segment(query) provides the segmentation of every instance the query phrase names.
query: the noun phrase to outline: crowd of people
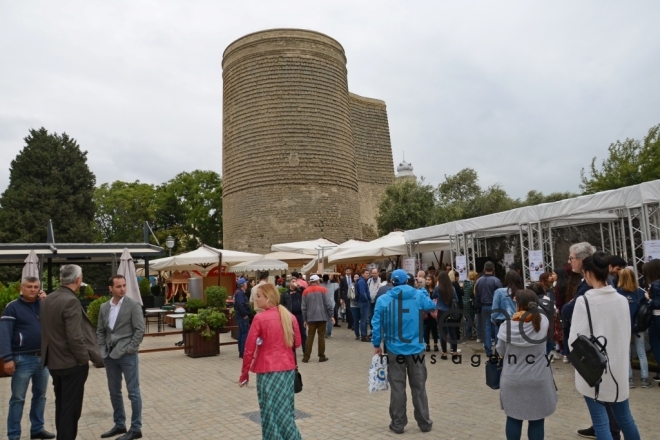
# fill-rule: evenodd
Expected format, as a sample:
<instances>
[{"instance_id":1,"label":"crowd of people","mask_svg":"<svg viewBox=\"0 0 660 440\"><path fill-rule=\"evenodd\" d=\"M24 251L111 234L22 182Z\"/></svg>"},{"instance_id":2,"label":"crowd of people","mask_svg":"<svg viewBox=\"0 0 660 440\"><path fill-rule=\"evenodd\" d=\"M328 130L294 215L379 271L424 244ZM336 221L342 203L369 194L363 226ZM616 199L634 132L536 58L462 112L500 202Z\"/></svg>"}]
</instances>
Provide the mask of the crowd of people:
<instances>
[{"instance_id":1,"label":"crowd of people","mask_svg":"<svg viewBox=\"0 0 660 440\"><path fill-rule=\"evenodd\" d=\"M580 361L570 354L578 339L587 335L600 342L608 363L599 383L592 387L576 368L575 389L582 395L593 426L576 431L585 438L634 440L640 437L629 403L629 389L636 386L631 359L631 341L639 358L641 388L651 388L651 381L660 382L660 373L650 378L645 344L647 337L655 358L660 360L660 259L651 260L642 266L640 279L622 258L597 251L588 242L571 245L567 265L542 274L538 281L526 287L519 265L513 264L500 282L492 262L485 262L482 273L470 271L464 281L449 264L442 271L431 267L414 275L399 269L393 271L365 268L354 274L348 267L342 276L312 275L307 279L297 272L277 279L277 285L268 282L268 273L262 273L251 287L247 277L239 277L233 299L238 328L238 352L243 361L238 385L245 386L255 372L263 435L267 439L300 439L294 416L294 396L297 374L297 348L302 348L302 363L310 362L316 341L318 362L328 362L325 341L344 320L359 342L372 343L374 354L387 358L390 393L390 431L403 434L406 424L406 386L410 386L415 419L422 432L433 430L426 390L427 369L422 352L437 351L443 361L460 355L459 345L472 338L481 344L491 362L501 362L500 402L506 416L505 431L506 439L520 439L525 421L529 440L544 439L544 421L556 411L558 398L551 365L557 358L574 365ZM61 287L46 296L37 278L29 277L22 281L20 298L6 307L0 320L0 351L6 373L13 375L7 422L8 439L20 439L22 414L30 381L33 393L30 411L31 439L75 439L90 362L105 366L114 426L101 437L142 438L138 350L145 330L142 308L126 296L126 280L120 274L109 278L108 288L113 298L101 306L97 328L93 327L74 294L82 282L82 270L77 265L65 265L60 270ZM44 429L45 396L49 375L52 379L56 398L56 435ZM132 412L128 430L122 397L122 377L126 384ZM641 314L649 315L647 327L642 327Z\"/></svg>"}]
</instances>

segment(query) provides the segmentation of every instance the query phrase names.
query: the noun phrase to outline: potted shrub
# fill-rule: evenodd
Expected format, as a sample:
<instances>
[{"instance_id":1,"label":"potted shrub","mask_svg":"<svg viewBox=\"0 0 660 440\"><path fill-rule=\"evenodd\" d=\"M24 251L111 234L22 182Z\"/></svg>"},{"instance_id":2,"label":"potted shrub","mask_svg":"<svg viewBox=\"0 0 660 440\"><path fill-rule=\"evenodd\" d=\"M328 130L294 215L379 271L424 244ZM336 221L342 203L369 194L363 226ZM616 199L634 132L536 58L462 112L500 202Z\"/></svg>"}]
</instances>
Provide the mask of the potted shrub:
<instances>
[{"instance_id":1,"label":"potted shrub","mask_svg":"<svg viewBox=\"0 0 660 440\"><path fill-rule=\"evenodd\" d=\"M153 296L153 303L154 301L153 307L156 308L160 308L164 306L165 300L162 287L158 285L156 285L151 287L151 291Z\"/></svg>"},{"instance_id":2,"label":"potted shrub","mask_svg":"<svg viewBox=\"0 0 660 440\"><path fill-rule=\"evenodd\" d=\"M189 313L198 313L199 310L205 308L206 306L204 302L202 300L194 298L192 298L187 301L186 306L186 311Z\"/></svg>"},{"instance_id":3,"label":"potted shrub","mask_svg":"<svg viewBox=\"0 0 660 440\"><path fill-rule=\"evenodd\" d=\"M227 303L228 293L226 288L221 286L211 286L205 289L206 307L210 309L215 309L224 313L228 322L231 322L231 311L227 307ZM226 333L230 331L229 329L223 329L219 332Z\"/></svg>"},{"instance_id":4,"label":"potted shrub","mask_svg":"<svg viewBox=\"0 0 660 440\"><path fill-rule=\"evenodd\" d=\"M144 308L154 308L154 298L152 294L150 282L147 278L143 278L139 283L139 288L142 301Z\"/></svg>"},{"instance_id":5,"label":"potted shrub","mask_svg":"<svg viewBox=\"0 0 660 440\"><path fill-rule=\"evenodd\" d=\"M188 314L184 316L183 321L184 334L185 354L194 358L206 356L214 356L219 354L219 331L227 322L226 315L220 311L208 308L199 310L199 314Z\"/></svg>"},{"instance_id":6,"label":"potted shrub","mask_svg":"<svg viewBox=\"0 0 660 440\"><path fill-rule=\"evenodd\" d=\"M13 283L6 287L0 283L0 316L7 304L14 300L18 298L20 290L20 283L19 282ZM0 356L0 377L5 377L9 376L4 373L4 363L2 358Z\"/></svg>"},{"instance_id":7,"label":"potted shrub","mask_svg":"<svg viewBox=\"0 0 660 440\"><path fill-rule=\"evenodd\" d=\"M79 289L76 294L81 303L82 307L86 310L91 302L100 297L95 294L93 289L91 285L81 285Z\"/></svg>"},{"instance_id":8,"label":"potted shrub","mask_svg":"<svg viewBox=\"0 0 660 440\"><path fill-rule=\"evenodd\" d=\"M87 315L96 330L98 323L98 317L101 305L106 302L110 300L111 296L102 296L90 302L87 308Z\"/></svg>"}]
</instances>

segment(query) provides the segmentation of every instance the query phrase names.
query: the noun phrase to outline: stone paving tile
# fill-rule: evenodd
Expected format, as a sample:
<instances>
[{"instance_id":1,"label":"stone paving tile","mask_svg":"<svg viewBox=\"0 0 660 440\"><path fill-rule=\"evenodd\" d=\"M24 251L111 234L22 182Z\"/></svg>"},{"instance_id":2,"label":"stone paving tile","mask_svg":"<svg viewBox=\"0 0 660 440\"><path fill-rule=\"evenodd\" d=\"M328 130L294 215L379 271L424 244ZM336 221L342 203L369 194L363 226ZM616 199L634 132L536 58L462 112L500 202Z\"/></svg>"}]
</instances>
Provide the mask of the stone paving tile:
<instances>
[{"instance_id":1,"label":"stone paving tile","mask_svg":"<svg viewBox=\"0 0 660 440\"><path fill-rule=\"evenodd\" d=\"M370 395L367 390L367 371L372 355L372 345L356 341L344 323L342 328L334 328L333 337L326 342L327 363L318 363L314 356L308 364L299 363L304 385L302 393L296 395L296 408L309 414L310 418L297 420L297 424L304 439L343 439L370 438L374 439L409 438L477 439L504 438L505 415L500 408L499 392L486 388L483 363L477 368L471 366L469 360L472 354L481 354L485 358L483 349L474 342L462 346L463 364L458 365L438 359L434 365L427 362L428 374L427 388L431 417L434 422L433 432L427 434L421 433L415 422L409 396L407 413L409 422L403 437L389 431L389 392L385 391ZM261 439L260 426L244 417L244 413L258 410L256 391L256 377L251 374L248 388L239 388L237 384L241 365L236 346L222 346L220 356L194 359L185 356L182 350L140 354L141 389L143 398L143 434L145 439L213 439ZM557 360L552 366L559 391L559 404L557 412L546 420L546 439L577 439L576 430L590 426L590 419L583 399L575 389L573 368ZM79 425L79 439L98 439L102 433L112 427L112 413L104 370L91 368L86 387L83 412ZM660 394L658 387L643 389L637 387L631 391L631 407L643 438L651 438L657 424L657 404ZM0 436L5 436L7 407L10 394L10 378L1 378L0 386ZM170 347L181 338L176 335L145 338L142 348ZM49 385L46 408L46 429L54 431L54 395ZM23 419L23 438L29 438L28 404ZM126 410L130 419L130 404L124 391ZM222 334L221 341L230 341L229 335Z\"/></svg>"}]
</instances>

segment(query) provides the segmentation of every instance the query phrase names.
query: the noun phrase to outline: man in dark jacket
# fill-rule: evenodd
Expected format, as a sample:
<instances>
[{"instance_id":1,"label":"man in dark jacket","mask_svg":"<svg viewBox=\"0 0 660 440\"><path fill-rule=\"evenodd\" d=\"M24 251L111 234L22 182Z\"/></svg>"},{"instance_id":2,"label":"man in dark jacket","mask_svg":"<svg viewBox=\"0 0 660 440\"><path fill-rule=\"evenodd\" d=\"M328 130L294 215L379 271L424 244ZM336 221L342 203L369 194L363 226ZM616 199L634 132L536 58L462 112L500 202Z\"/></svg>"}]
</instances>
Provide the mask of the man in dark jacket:
<instances>
[{"instance_id":1,"label":"man in dark jacket","mask_svg":"<svg viewBox=\"0 0 660 440\"><path fill-rule=\"evenodd\" d=\"M476 306L481 309L481 323L482 333L484 337L483 341L485 350L488 357L492 356L492 338L496 338L496 331L495 326L491 320L493 298L495 290L502 287L501 281L494 275L494 265L491 261L487 261L484 266L484 276L479 279L475 287Z\"/></svg>"},{"instance_id":2,"label":"man in dark jacket","mask_svg":"<svg viewBox=\"0 0 660 440\"><path fill-rule=\"evenodd\" d=\"M340 296L340 301L345 305L346 313L346 320L348 324L348 329L353 329L353 317L351 312L350 303L348 297L348 293L349 287L353 284L352 277L352 270L348 266L345 270L345 275L341 277L340 282L340 286L339 290Z\"/></svg>"},{"instance_id":3,"label":"man in dark jacket","mask_svg":"<svg viewBox=\"0 0 660 440\"><path fill-rule=\"evenodd\" d=\"M48 369L41 366L41 326L39 318L41 309L41 301L46 295L40 288L40 280L35 277L28 277L22 280L20 297L16 300L9 303L4 310L0 319L0 355L4 361L4 370L6 374L11 375L11 393L7 416L7 437L11 440L21 438L21 420L28 387L32 381L32 400L30 411L31 439L52 439L56 436L44 429L44 412L46 401L46 392L49 376Z\"/></svg>"},{"instance_id":4,"label":"man in dark jacket","mask_svg":"<svg viewBox=\"0 0 660 440\"><path fill-rule=\"evenodd\" d=\"M359 331L362 343L371 341L367 334L367 324L370 320L370 307L371 303L370 294L367 282L370 274L369 270L365 268L361 271L361 276L356 283L355 290L357 301L360 310L359 317ZM358 325L358 323L354 321L354 325Z\"/></svg>"},{"instance_id":5,"label":"man in dark jacket","mask_svg":"<svg viewBox=\"0 0 660 440\"><path fill-rule=\"evenodd\" d=\"M85 383L88 377L90 360L97 366L103 365L101 354L97 343L96 332L74 292L82 285L82 269L76 265L65 265L60 268L61 286L43 300L41 313L42 335L41 351L42 357L42 365L48 368L53 379L55 398L57 439L75 439L77 435L78 423L82 410Z\"/></svg>"},{"instance_id":6,"label":"man in dark jacket","mask_svg":"<svg viewBox=\"0 0 660 440\"><path fill-rule=\"evenodd\" d=\"M237 289L234 295L234 309L236 318L238 325L238 342L239 358L243 358L245 343L249 331L250 321L253 314L246 295L247 281L245 278L239 278L237 282Z\"/></svg>"}]
</instances>

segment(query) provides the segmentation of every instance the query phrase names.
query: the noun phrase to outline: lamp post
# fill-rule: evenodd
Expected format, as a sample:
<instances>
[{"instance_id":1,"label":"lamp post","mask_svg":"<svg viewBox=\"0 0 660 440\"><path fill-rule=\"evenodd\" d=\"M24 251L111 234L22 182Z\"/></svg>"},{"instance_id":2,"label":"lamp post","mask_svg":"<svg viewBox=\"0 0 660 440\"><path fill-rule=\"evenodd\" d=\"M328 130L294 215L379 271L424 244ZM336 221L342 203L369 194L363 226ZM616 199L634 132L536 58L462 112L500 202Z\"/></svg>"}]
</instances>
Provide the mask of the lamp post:
<instances>
[{"instance_id":1,"label":"lamp post","mask_svg":"<svg viewBox=\"0 0 660 440\"><path fill-rule=\"evenodd\" d=\"M169 250L169 256L171 257L172 248L173 248L175 244L175 240L171 235L167 235L169 236L166 239L166 245Z\"/></svg>"}]
</instances>

